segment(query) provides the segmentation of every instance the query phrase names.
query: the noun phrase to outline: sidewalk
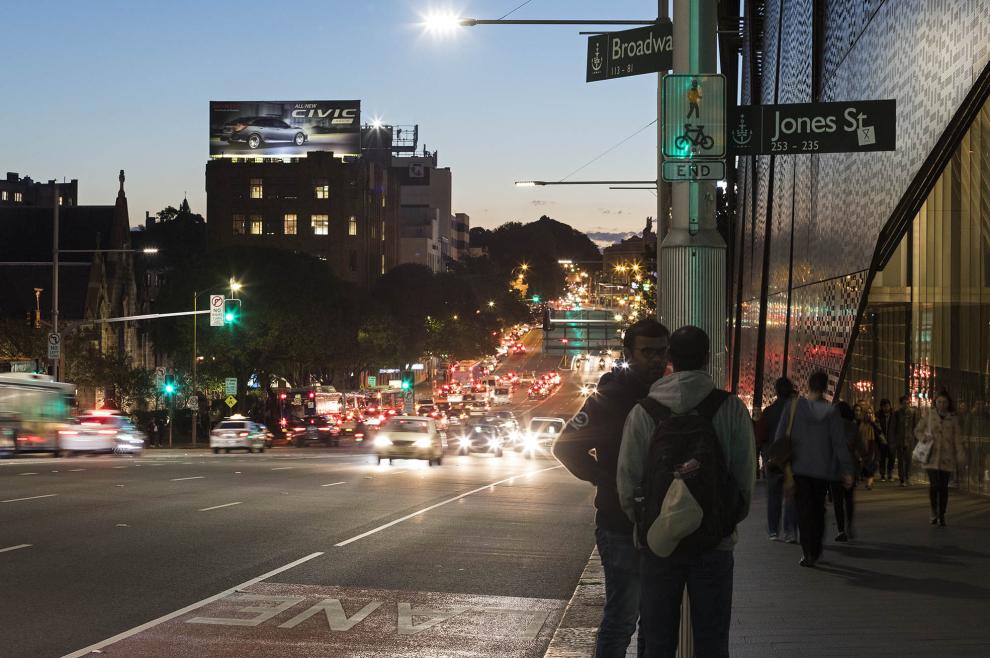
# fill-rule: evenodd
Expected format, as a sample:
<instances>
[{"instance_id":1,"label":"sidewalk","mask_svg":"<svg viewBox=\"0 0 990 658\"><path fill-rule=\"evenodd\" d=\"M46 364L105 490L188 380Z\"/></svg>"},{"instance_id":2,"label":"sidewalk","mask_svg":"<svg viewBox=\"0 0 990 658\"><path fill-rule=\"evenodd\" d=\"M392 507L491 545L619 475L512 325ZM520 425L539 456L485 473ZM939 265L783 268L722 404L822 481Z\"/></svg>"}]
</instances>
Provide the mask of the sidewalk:
<instances>
[{"instance_id":1,"label":"sidewalk","mask_svg":"<svg viewBox=\"0 0 990 658\"><path fill-rule=\"evenodd\" d=\"M927 487L919 484L904 488L880 482L872 491L856 488L857 539L847 544L834 544L834 519L829 505L825 554L815 569L800 568L801 547L766 540L766 501L764 480L758 482L750 516L739 526L740 541L735 551L734 601L731 634L731 654L734 658L902 656L990 656L990 499L950 491L946 529L929 526ZM602 579L597 554L593 555L546 656L591 657L603 599Z\"/></svg>"}]
</instances>

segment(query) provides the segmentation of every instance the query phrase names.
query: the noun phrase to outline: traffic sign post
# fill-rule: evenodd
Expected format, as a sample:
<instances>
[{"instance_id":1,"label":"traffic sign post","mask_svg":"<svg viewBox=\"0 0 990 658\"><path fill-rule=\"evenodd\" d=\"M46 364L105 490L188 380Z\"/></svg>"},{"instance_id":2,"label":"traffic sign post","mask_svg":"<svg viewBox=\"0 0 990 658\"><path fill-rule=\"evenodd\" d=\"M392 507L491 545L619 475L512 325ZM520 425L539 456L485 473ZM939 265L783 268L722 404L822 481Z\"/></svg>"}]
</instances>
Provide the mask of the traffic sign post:
<instances>
[{"instance_id":1,"label":"traffic sign post","mask_svg":"<svg viewBox=\"0 0 990 658\"><path fill-rule=\"evenodd\" d=\"M47 355L49 360L57 361L60 359L61 343L60 333L49 333L47 342L48 350Z\"/></svg>"},{"instance_id":2,"label":"traffic sign post","mask_svg":"<svg viewBox=\"0 0 990 658\"><path fill-rule=\"evenodd\" d=\"M805 153L849 153L896 150L896 100L874 100L821 103L786 104L734 107L729 113L729 150L734 155L800 154Z\"/></svg>"},{"instance_id":3,"label":"traffic sign post","mask_svg":"<svg viewBox=\"0 0 990 658\"><path fill-rule=\"evenodd\" d=\"M225 299L223 295L210 295L210 326L224 326L224 313Z\"/></svg>"},{"instance_id":4,"label":"traffic sign post","mask_svg":"<svg viewBox=\"0 0 990 658\"><path fill-rule=\"evenodd\" d=\"M725 153L725 77L718 74L672 74L664 76L662 87L663 124L662 129L662 149L664 157L679 159L708 158L722 158Z\"/></svg>"},{"instance_id":5,"label":"traffic sign post","mask_svg":"<svg viewBox=\"0 0 990 658\"><path fill-rule=\"evenodd\" d=\"M586 83L628 76L669 71L672 65L673 42L671 21L668 20L644 27L592 36L588 38Z\"/></svg>"},{"instance_id":6,"label":"traffic sign post","mask_svg":"<svg viewBox=\"0 0 990 658\"><path fill-rule=\"evenodd\" d=\"M702 160L665 160L662 164L662 179L667 182L698 181L704 180L709 181L716 181L725 179L725 162L721 160L706 161Z\"/></svg>"}]
</instances>

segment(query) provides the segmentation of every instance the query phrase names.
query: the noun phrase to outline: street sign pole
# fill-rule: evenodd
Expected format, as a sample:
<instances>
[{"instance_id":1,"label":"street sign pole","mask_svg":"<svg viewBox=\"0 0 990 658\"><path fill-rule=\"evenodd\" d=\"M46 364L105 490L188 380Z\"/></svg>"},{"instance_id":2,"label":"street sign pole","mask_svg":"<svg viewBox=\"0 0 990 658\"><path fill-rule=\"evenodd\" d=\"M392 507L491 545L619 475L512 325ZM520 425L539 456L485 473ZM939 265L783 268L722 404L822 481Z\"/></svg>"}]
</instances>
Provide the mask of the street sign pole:
<instances>
[{"instance_id":1,"label":"street sign pole","mask_svg":"<svg viewBox=\"0 0 990 658\"><path fill-rule=\"evenodd\" d=\"M662 94L662 83L665 72L661 71L657 77L657 175L656 260L657 284L659 283L659 274L661 270L662 256L661 246L667 228L669 216L668 212L669 200L667 193L668 185L662 180L663 158L663 151L662 144L664 119L663 115ZM658 0L658 19L663 20L669 20L669 0ZM661 285L654 284L654 292L656 299L656 313L659 320L661 316Z\"/></svg>"}]
</instances>

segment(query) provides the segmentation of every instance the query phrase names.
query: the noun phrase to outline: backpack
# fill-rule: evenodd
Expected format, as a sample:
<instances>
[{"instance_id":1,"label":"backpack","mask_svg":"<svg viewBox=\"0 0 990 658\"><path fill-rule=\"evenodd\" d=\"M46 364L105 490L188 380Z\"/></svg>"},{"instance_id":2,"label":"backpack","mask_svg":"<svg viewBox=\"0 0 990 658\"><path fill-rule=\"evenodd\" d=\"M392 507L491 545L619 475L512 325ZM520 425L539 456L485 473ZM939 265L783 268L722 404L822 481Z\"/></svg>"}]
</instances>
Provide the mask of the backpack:
<instances>
[{"instance_id":1,"label":"backpack","mask_svg":"<svg viewBox=\"0 0 990 658\"><path fill-rule=\"evenodd\" d=\"M691 411L683 414L673 414L671 410L652 398L644 398L639 403L652 417L656 425L645 464L643 481L636 493L638 507L637 529L641 546L647 546L646 537L647 531L659 515L665 496L675 478L682 479L703 510L702 524L694 532L680 540L671 557L693 556L714 548L735 529L743 501L741 493L728 470L725 456L712 422L714 415L730 394L716 388Z\"/></svg>"}]
</instances>

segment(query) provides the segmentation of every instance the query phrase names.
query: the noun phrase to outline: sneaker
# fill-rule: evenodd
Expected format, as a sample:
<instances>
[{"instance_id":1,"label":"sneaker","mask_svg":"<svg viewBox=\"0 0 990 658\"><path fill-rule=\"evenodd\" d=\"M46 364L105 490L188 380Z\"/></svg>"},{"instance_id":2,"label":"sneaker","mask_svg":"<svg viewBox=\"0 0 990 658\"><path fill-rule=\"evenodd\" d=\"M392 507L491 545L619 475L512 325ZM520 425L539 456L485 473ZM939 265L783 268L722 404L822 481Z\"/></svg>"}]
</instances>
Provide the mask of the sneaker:
<instances>
[{"instance_id":1,"label":"sneaker","mask_svg":"<svg viewBox=\"0 0 990 658\"><path fill-rule=\"evenodd\" d=\"M930 517L930 525L936 525L938 521L937 517L933 515L933 516Z\"/></svg>"},{"instance_id":2,"label":"sneaker","mask_svg":"<svg viewBox=\"0 0 990 658\"><path fill-rule=\"evenodd\" d=\"M805 556L799 561L799 565L803 567L812 568L815 566L815 559Z\"/></svg>"},{"instance_id":3,"label":"sneaker","mask_svg":"<svg viewBox=\"0 0 990 658\"><path fill-rule=\"evenodd\" d=\"M778 534L776 533L769 533L768 536L768 540L771 541L778 541L779 539Z\"/></svg>"},{"instance_id":4,"label":"sneaker","mask_svg":"<svg viewBox=\"0 0 990 658\"><path fill-rule=\"evenodd\" d=\"M849 538L846 532L839 532L834 539L835 542L848 542Z\"/></svg>"},{"instance_id":5,"label":"sneaker","mask_svg":"<svg viewBox=\"0 0 990 658\"><path fill-rule=\"evenodd\" d=\"M944 517L939 517L938 520L938 526L941 527L946 527L947 525Z\"/></svg>"},{"instance_id":6,"label":"sneaker","mask_svg":"<svg viewBox=\"0 0 990 658\"><path fill-rule=\"evenodd\" d=\"M797 537L792 534L785 534L783 538L783 542L790 544L797 544L798 542Z\"/></svg>"},{"instance_id":7,"label":"sneaker","mask_svg":"<svg viewBox=\"0 0 990 658\"><path fill-rule=\"evenodd\" d=\"M905 487L907 486L906 482L902 481L901 481L899 485L901 487Z\"/></svg>"},{"instance_id":8,"label":"sneaker","mask_svg":"<svg viewBox=\"0 0 990 658\"><path fill-rule=\"evenodd\" d=\"M884 476L881 476L880 479L881 482L886 482L887 480L888 479Z\"/></svg>"}]
</instances>

